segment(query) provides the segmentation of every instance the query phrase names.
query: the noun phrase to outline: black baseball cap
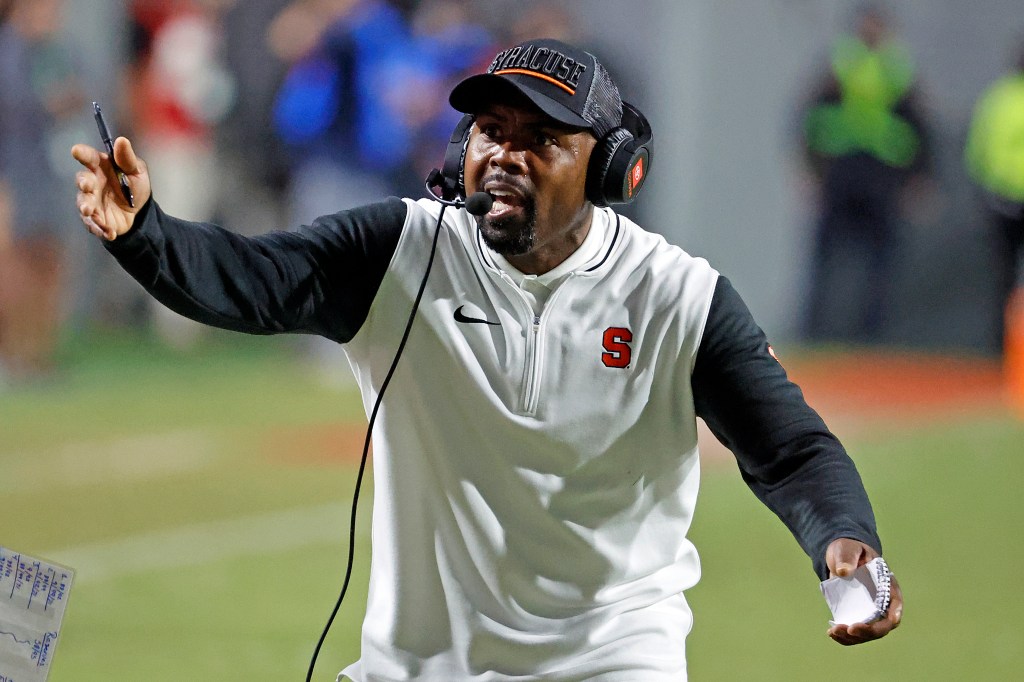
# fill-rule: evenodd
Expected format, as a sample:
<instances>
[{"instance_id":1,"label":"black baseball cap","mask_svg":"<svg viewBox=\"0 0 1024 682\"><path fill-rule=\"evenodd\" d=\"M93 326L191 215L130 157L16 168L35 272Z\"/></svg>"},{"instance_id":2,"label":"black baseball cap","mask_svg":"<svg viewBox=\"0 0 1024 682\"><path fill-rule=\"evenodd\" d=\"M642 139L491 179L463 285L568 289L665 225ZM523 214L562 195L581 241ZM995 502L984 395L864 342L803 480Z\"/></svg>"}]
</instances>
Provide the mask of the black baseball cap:
<instances>
[{"instance_id":1,"label":"black baseball cap","mask_svg":"<svg viewBox=\"0 0 1024 682\"><path fill-rule=\"evenodd\" d=\"M460 82L450 93L449 102L459 112L474 114L484 104L507 93L509 86L524 96L551 118L568 125L591 130L597 139L603 137L609 130L620 125L622 117L622 101L618 90L607 71L591 53L554 39L538 39L528 41L502 51L497 54L485 73L471 76Z\"/></svg>"}]
</instances>

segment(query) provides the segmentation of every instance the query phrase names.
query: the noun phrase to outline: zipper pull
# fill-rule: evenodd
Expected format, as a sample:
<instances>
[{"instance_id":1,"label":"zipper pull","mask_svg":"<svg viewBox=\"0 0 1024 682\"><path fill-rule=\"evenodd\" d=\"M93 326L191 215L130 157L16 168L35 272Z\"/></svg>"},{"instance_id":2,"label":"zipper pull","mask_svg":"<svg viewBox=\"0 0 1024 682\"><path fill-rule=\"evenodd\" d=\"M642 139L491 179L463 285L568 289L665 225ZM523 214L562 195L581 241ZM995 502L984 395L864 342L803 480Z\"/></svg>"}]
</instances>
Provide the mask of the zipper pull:
<instances>
[{"instance_id":1,"label":"zipper pull","mask_svg":"<svg viewBox=\"0 0 1024 682\"><path fill-rule=\"evenodd\" d=\"M533 332L536 334L539 330L540 321L540 317L539 315L535 315L533 319Z\"/></svg>"}]
</instances>

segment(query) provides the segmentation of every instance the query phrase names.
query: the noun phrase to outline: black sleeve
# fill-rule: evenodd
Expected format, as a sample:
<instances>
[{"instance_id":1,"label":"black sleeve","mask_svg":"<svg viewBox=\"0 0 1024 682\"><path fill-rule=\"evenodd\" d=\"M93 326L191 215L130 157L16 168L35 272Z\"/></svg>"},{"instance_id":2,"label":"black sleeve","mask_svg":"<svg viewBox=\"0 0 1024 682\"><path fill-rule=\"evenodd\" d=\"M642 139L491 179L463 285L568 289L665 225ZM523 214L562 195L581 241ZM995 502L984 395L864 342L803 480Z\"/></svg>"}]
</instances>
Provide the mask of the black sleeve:
<instances>
[{"instance_id":1,"label":"black sleeve","mask_svg":"<svg viewBox=\"0 0 1024 682\"><path fill-rule=\"evenodd\" d=\"M703 419L719 440L735 454L743 479L759 499L780 517L812 560L815 572L823 579L829 577L824 555L829 543L842 536L859 540L882 552L873 513L860 477L845 449L814 410L808 406L799 387L791 382L770 351L766 337L727 278L719 277L691 378L697 415Z\"/></svg>"},{"instance_id":2,"label":"black sleeve","mask_svg":"<svg viewBox=\"0 0 1024 682\"><path fill-rule=\"evenodd\" d=\"M123 267L154 297L177 313L209 325L252 334L291 332L318 334L341 343L352 339L364 321L398 243L408 208L400 199L394 199L322 217L294 232L275 232L248 238L210 224L190 222L170 217L151 200L141 211L132 230L105 245Z\"/></svg>"}]
</instances>

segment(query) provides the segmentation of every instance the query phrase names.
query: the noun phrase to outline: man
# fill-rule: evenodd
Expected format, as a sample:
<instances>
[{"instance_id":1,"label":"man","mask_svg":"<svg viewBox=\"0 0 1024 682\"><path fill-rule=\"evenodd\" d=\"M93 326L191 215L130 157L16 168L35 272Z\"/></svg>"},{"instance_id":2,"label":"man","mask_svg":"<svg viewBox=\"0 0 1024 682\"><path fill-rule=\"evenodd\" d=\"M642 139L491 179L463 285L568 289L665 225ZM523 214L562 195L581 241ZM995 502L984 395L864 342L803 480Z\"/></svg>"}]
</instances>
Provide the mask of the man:
<instances>
[{"instance_id":1,"label":"man","mask_svg":"<svg viewBox=\"0 0 1024 682\"><path fill-rule=\"evenodd\" d=\"M833 47L829 67L804 119L804 142L810 167L816 178L820 196L804 324L805 337L817 340L841 340L869 343L881 342L902 238L900 218L901 202L923 197L928 156L926 131L912 60L880 9L870 5L858 9L856 34L842 36ZM835 291L841 291L842 301L835 300Z\"/></svg>"},{"instance_id":2,"label":"man","mask_svg":"<svg viewBox=\"0 0 1024 682\"><path fill-rule=\"evenodd\" d=\"M0 391L8 376L14 385L51 380L57 372L56 352L69 292L65 266L72 215L49 199L60 185L58 175L48 151L80 105L80 94L71 56L59 39L63 3L59 0L13 0L0 3Z\"/></svg>"},{"instance_id":3,"label":"man","mask_svg":"<svg viewBox=\"0 0 1024 682\"><path fill-rule=\"evenodd\" d=\"M368 409L391 378L374 441L373 560L360 660L342 672L352 680L684 680L684 640L692 619L682 593L700 577L696 550L686 538L698 486L697 415L735 451L747 483L790 526L822 577L848 574L881 551L870 506L852 462L772 356L763 334L729 283L709 266L600 205L617 183L601 183L609 151L630 135L618 90L593 55L557 41L537 39L498 54L488 71L462 81L449 96L454 108L473 116L461 165L466 193L486 192L494 202L475 220L464 208L447 213L433 200L391 200L321 218L299 231L246 239L213 226L179 222L150 200L150 179L127 139L116 140L115 158L128 175L140 208L130 209L118 193L108 158L81 144L72 153L87 169L78 174L78 205L85 224L156 298L201 321L251 333L294 331L322 334L345 345ZM886 616L872 623L832 627L830 637L846 645L882 637L899 623L903 605L898 590ZM388 371L421 282L438 222L436 262L400 364ZM636 190L638 162L631 161L620 192Z\"/></svg>"},{"instance_id":4,"label":"man","mask_svg":"<svg viewBox=\"0 0 1024 682\"><path fill-rule=\"evenodd\" d=\"M975 106L965 148L965 159L970 175L984 191L984 199L991 227L997 292L994 331L995 346L1002 353L1005 349L1007 311L1014 289L1019 288L1020 260L1024 253L1024 40L1022 40L1012 71L999 78L984 91Z\"/></svg>"}]
</instances>

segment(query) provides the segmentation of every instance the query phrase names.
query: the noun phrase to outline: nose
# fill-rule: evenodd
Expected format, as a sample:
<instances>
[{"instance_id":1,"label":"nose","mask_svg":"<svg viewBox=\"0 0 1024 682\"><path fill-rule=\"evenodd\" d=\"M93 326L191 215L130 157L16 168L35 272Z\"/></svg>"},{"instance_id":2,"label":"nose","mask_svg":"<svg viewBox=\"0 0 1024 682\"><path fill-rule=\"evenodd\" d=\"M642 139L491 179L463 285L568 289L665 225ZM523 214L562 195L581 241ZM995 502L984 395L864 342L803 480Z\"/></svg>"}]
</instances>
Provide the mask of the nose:
<instances>
[{"instance_id":1,"label":"nose","mask_svg":"<svg viewBox=\"0 0 1024 682\"><path fill-rule=\"evenodd\" d=\"M523 175L527 173L526 156L526 152L521 148L516 148L510 140L498 145L498 147L490 158L490 164L510 174Z\"/></svg>"}]
</instances>

